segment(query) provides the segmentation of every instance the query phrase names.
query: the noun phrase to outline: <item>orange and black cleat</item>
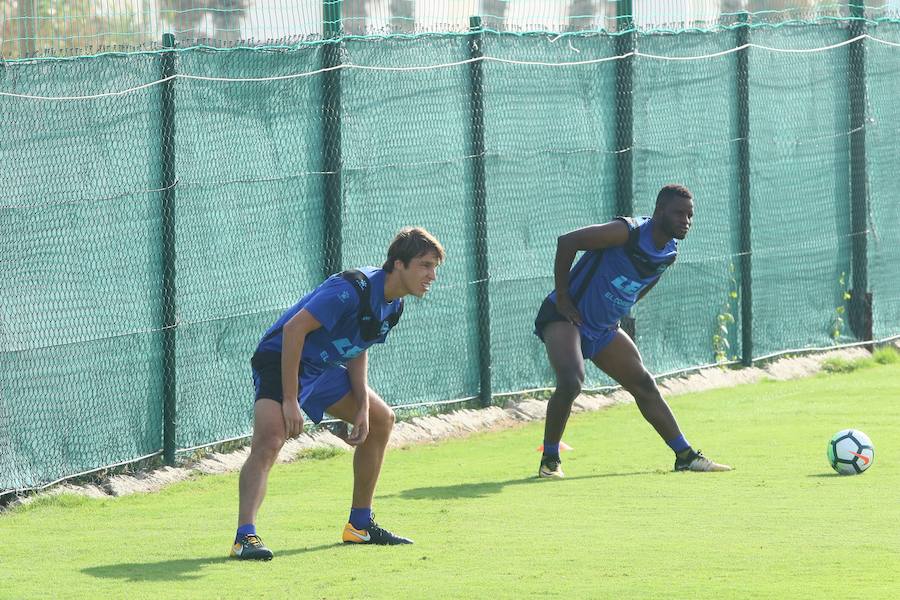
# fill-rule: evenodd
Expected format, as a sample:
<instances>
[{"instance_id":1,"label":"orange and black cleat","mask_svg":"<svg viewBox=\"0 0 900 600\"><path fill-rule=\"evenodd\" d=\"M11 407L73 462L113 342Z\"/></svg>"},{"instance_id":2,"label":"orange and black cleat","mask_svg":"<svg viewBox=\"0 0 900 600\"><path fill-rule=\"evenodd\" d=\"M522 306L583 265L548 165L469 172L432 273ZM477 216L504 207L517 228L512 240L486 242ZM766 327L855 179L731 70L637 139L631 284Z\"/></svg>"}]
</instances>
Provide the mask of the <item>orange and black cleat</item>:
<instances>
[{"instance_id":1,"label":"orange and black cleat","mask_svg":"<svg viewBox=\"0 0 900 600\"><path fill-rule=\"evenodd\" d=\"M343 542L349 544L364 544L387 545L413 544L412 540L396 535L387 530L380 527L372 519L368 526L362 529L357 529L349 522L345 525L342 536Z\"/></svg>"}]
</instances>

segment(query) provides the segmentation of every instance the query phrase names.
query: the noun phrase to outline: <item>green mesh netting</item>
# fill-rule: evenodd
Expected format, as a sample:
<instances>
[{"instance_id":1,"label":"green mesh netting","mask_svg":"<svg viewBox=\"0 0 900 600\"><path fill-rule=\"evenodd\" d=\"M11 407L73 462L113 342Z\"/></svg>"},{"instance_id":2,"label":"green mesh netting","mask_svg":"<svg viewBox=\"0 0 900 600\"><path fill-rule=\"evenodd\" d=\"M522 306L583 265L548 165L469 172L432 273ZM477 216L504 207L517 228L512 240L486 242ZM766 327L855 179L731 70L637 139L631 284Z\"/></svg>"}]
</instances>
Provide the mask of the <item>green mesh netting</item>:
<instances>
[{"instance_id":1,"label":"green mesh netting","mask_svg":"<svg viewBox=\"0 0 900 600\"><path fill-rule=\"evenodd\" d=\"M753 207L754 349L761 355L789 347L829 344L829 323L841 305L840 273L850 271L850 207L847 197L849 170L847 74L848 59L846 46L821 55L755 55L751 61L751 89L761 90L751 97L751 112L765 118L751 119L751 163L753 167ZM812 41L823 46L846 40L845 31L826 27L805 30L793 28L779 33L768 31L754 32L754 42L802 49ZM753 144L756 138L767 142ZM798 204L800 196L808 200Z\"/></svg>"},{"instance_id":2,"label":"green mesh netting","mask_svg":"<svg viewBox=\"0 0 900 600\"><path fill-rule=\"evenodd\" d=\"M176 87L176 174L178 179L176 209L177 362L178 447L188 447L245 434L252 414L252 403L232 401L252 389L248 359L259 337L287 306L321 281L322 220L321 129L319 122L321 78L312 77L301 80L249 83L190 80L179 81ZM205 77L259 78L316 70L321 60L318 50L310 49L285 54L255 53L192 53L179 55L178 71Z\"/></svg>"},{"instance_id":3,"label":"green mesh netting","mask_svg":"<svg viewBox=\"0 0 900 600\"><path fill-rule=\"evenodd\" d=\"M158 203L159 173L159 86L128 95L89 101L45 102L0 98L5 125L0 144L0 231L0 263L3 267L0 288L0 450L0 489L35 485L60 476L157 452L161 445L160 242ZM158 59L146 56L126 59L102 59L77 66L58 63L21 64L0 71L1 90L53 96L130 87L159 78Z\"/></svg>"},{"instance_id":4,"label":"green mesh netting","mask_svg":"<svg viewBox=\"0 0 900 600\"><path fill-rule=\"evenodd\" d=\"M867 168L871 209L870 228L867 233L870 282L870 290L873 295L873 336L878 339L896 335L900 318L900 287L897 283L900 266L900 206L897 190L897 168L900 163L900 148L896 142L900 137L900 107L896 101L900 92L900 64L893 55L894 48L870 43L867 47L867 64L868 108L866 134L867 154ZM900 25L885 25L877 28L878 37L895 43L900 43Z\"/></svg>"},{"instance_id":5,"label":"green mesh netting","mask_svg":"<svg viewBox=\"0 0 900 600\"><path fill-rule=\"evenodd\" d=\"M494 391L503 392L550 384L552 374L542 345L532 333L534 317L541 302L553 287L553 260L557 236L569 230L615 217L615 109L615 61L608 61L589 67L527 67L529 75L524 77L521 64L491 63L485 65L485 90L486 169L490 273L492 374ZM554 43L545 38L490 37L485 40L485 54L506 60L557 63L615 57L614 41L608 37L592 36ZM595 373L590 373L589 384L594 382Z\"/></svg>"}]
</instances>

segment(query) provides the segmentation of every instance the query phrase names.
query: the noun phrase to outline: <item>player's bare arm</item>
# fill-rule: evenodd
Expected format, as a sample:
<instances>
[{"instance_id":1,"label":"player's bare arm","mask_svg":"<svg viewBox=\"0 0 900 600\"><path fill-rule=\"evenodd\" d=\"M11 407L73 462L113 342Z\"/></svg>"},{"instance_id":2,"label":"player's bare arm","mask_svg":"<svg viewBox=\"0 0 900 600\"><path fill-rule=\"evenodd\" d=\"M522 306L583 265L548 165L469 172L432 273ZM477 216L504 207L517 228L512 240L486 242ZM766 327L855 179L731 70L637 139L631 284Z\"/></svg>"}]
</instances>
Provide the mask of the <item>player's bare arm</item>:
<instances>
[{"instance_id":1,"label":"player's bare arm","mask_svg":"<svg viewBox=\"0 0 900 600\"><path fill-rule=\"evenodd\" d=\"M369 402L367 376L368 368L367 350L356 357L347 362L347 368L351 389L351 393L358 406L357 413L353 423L353 430L345 440L350 446L357 446L365 442L368 435L369 423Z\"/></svg>"},{"instance_id":2,"label":"player's bare arm","mask_svg":"<svg viewBox=\"0 0 900 600\"><path fill-rule=\"evenodd\" d=\"M582 317L569 296L569 273L577 252L582 251L599 249L622 245L627 242L629 233L628 227L624 222L616 220L607 223L585 227L569 232L558 237L557 242L557 249L554 266L554 277L557 296L557 311L577 326L582 324Z\"/></svg>"},{"instance_id":3,"label":"player's bare arm","mask_svg":"<svg viewBox=\"0 0 900 600\"><path fill-rule=\"evenodd\" d=\"M300 360L305 339L309 333L321 327L321 323L306 309L302 309L284 325L281 360L283 393L285 398L295 398L298 394L298 376ZM298 403L294 402L282 402L282 409L285 421L286 438L295 438L301 433L303 425L303 418Z\"/></svg>"}]
</instances>

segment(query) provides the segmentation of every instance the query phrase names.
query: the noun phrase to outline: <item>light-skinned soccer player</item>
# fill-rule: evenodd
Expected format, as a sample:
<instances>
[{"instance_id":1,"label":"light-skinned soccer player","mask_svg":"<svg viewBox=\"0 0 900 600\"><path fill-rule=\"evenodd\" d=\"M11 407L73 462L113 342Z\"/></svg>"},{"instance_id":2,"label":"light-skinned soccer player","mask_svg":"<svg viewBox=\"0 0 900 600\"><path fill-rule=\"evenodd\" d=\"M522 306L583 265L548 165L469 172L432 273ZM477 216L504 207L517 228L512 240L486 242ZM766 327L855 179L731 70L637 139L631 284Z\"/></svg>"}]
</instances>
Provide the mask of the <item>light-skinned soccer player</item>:
<instances>
[{"instance_id":1,"label":"light-skinned soccer player","mask_svg":"<svg viewBox=\"0 0 900 600\"><path fill-rule=\"evenodd\" d=\"M265 494L268 475L284 442L302 433L304 420L300 409L315 423L320 423L325 412L353 426L345 441L355 447L353 464L354 482L349 522L344 527L342 539L345 543L388 545L413 543L377 525L372 516L373 497L395 418L392 410L368 385L367 349L374 344L383 343L403 312L404 296L424 297L435 280L436 270L445 257L443 246L423 228L403 228L391 243L382 268L366 267L333 275L284 313L265 333L251 360L255 388L254 427L250 454L240 473L238 530L230 555L242 559L270 560L274 554L264 545L255 528L257 514Z\"/></svg>"},{"instance_id":2,"label":"light-skinned soccer player","mask_svg":"<svg viewBox=\"0 0 900 600\"><path fill-rule=\"evenodd\" d=\"M688 443L632 340L619 326L620 319L628 314L632 306L652 289L677 256L677 241L686 238L692 224L694 208L692 194L682 185L665 185L658 194L652 218L622 217L603 224L584 227L558 237L554 268L555 288L544 301L535 320L535 333L544 342L550 363L556 374L556 388L548 403L545 425L543 453L538 472L539 477L564 478L559 455L559 445L574 401L581 391L585 376L585 360L589 360L620 384L634 397L641 413L675 454L674 470L679 471L728 471L731 467L711 461ZM578 251L584 251L583 256L571 267Z\"/></svg>"}]
</instances>

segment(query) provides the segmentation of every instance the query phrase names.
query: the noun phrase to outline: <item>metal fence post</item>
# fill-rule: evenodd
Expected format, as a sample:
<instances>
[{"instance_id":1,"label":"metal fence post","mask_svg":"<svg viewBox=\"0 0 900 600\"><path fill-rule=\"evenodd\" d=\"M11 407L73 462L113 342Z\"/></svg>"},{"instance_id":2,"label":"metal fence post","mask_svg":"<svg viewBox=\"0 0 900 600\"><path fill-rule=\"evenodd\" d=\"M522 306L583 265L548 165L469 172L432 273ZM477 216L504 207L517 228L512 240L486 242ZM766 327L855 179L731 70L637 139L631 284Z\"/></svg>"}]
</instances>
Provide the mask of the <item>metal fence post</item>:
<instances>
[{"instance_id":1,"label":"metal fence post","mask_svg":"<svg viewBox=\"0 0 900 600\"><path fill-rule=\"evenodd\" d=\"M616 52L618 56L627 56L616 61L616 164L617 168L616 189L616 204L617 214L629 216L634 213L633 200L633 63L634 58L631 54L635 49L635 34L631 0L621 0L617 5L617 25Z\"/></svg>"},{"instance_id":2,"label":"metal fence post","mask_svg":"<svg viewBox=\"0 0 900 600\"><path fill-rule=\"evenodd\" d=\"M750 43L750 31L748 15L745 11L740 16L740 25L736 30L736 45L744 48L736 53L738 141L739 221L739 236L740 308L742 364L749 367L752 363L753 352L752 273L751 234L750 153L749 71L749 47L743 47Z\"/></svg>"},{"instance_id":3,"label":"metal fence post","mask_svg":"<svg viewBox=\"0 0 900 600\"><path fill-rule=\"evenodd\" d=\"M322 92L322 129L324 188L324 212L323 267L325 277L342 270L342 195L341 170L342 164L341 131L341 72L339 67L341 63L342 11L343 0L324 0L323 31L325 41L322 51L323 71Z\"/></svg>"},{"instance_id":4,"label":"metal fence post","mask_svg":"<svg viewBox=\"0 0 900 600\"><path fill-rule=\"evenodd\" d=\"M622 216L630 216L634 214L633 193L633 78L634 58L631 54L635 49L634 21L631 0L620 0L617 5L616 35L615 44L617 56L627 56L616 61L616 196L616 214ZM636 343L636 319L627 314L620 322L622 328Z\"/></svg>"},{"instance_id":5,"label":"metal fence post","mask_svg":"<svg viewBox=\"0 0 900 600\"><path fill-rule=\"evenodd\" d=\"M175 461L176 402L176 368L175 357L176 335L176 286L175 271L176 267L175 228L175 186L177 182L175 171L175 86L175 39L173 34L165 33L161 43L166 50L161 55L162 70L161 99L161 184L162 194L163 308L162 328L163 346L163 449L165 463L172 466Z\"/></svg>"},{"instance_id":6,"label":"metal fence post","mask_svg":"<svg viewBox=\"0 0 900 600\"><path fill-rule=\"evenodd\" d=\"M484 160L485 152L484 131L483 78L482 49L484 40L481 16L472 16L470 20L469 49L471 58L477 59L470 63L471 125L471 151L473 170L473 215L475 236L476 300L479 338L479 358L480 390L479 395L482 406L490 406L492 392L491 375L489 277L485 169Z\"/></svg>"},{"instance_id":7,"label":"metal fence post","mask_svg":"<svg viewBox=\"0 0 900 600\"><path fill-rule=\"evenodd\" d=\"M866 110L866 63L865 40L861 39L849 45L848 58L848 79L850 142L850 173L852 284L849 312L849 323L856 337L861 341L873 340L872 296L868 289L868 267L867 258L868 206L865 126ZM866 33L865 7L860 3L850 5L852 18L849 28L849 36L853 39Z\"/></svg>"}]
</instances>

